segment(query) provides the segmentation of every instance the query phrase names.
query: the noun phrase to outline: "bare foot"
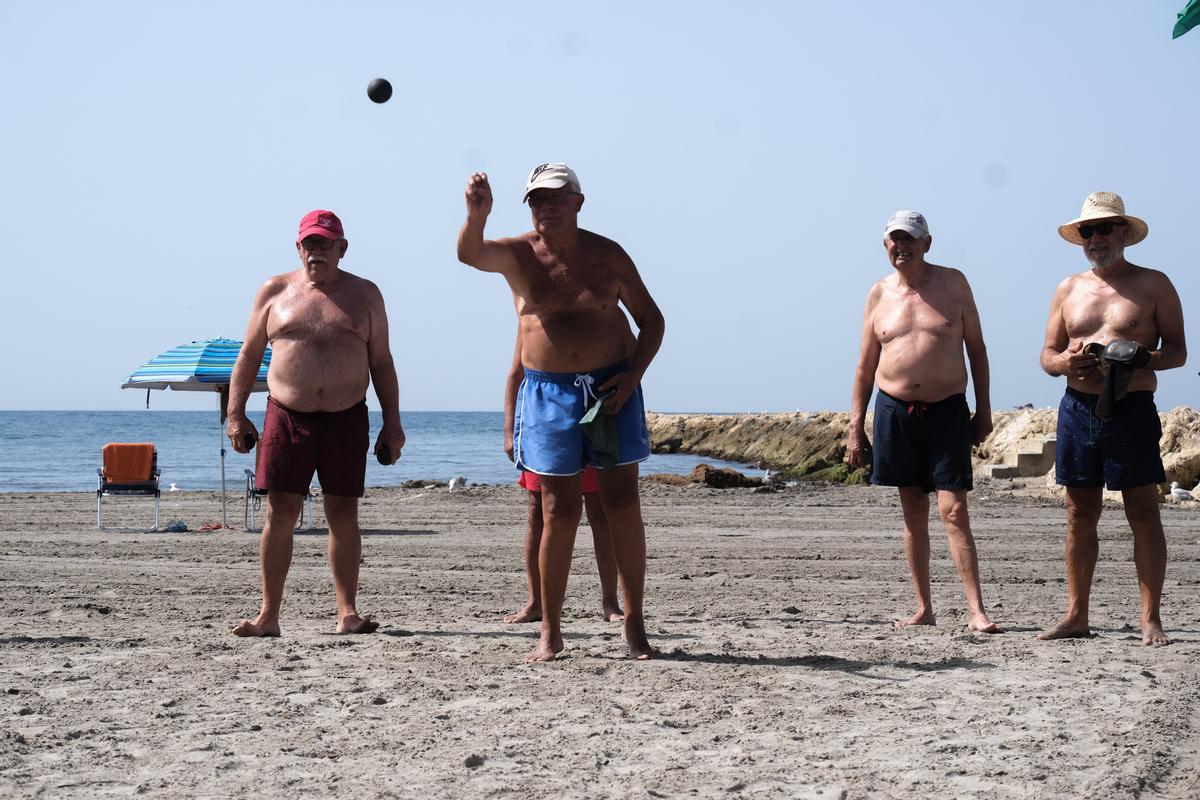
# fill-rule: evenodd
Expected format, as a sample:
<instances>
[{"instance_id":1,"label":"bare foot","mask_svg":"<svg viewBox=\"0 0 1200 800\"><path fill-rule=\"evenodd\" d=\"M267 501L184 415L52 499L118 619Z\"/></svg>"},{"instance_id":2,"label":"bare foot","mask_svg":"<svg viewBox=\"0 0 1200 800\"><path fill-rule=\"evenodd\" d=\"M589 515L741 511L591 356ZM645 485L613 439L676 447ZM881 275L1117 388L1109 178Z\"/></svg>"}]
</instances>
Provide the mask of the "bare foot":
<instances>
[{"instance_id":1,"label":"bare foot","mask_svg":"<svg viewBox=\"0 0 1200 800\"><path fill-rule=\"evenodd\" d=\"M344 616L340 619L335 630L339 634L367 634L374 633L379 627L379 623L372 620L370 615L361 618L357 613L352 613Z\"/></svg>"},{"instance_id":2,"label":"bare foot","mask_svg":"<svg viewBox=\"0 0 1200 800\"><path fill-rule=\"evenodd\" d=\"M619 622L624 620L624 614L620 607L618 602L614 601L602 601L602 616L605 621L610 622Z\"/></svg>"},{"instance_id":3,"label":"bare foot","mask_svg":"<svg viewBox=\"0 0 1200 800\"><path fill-rule=\"evenodd\" d=\"M563 640L560 634L550 638L543 634L534 650L524 658L527 663L542 662L547 662L555 660L557 654L561 652L564 648Z\"/></svg>"},{"instance_id":4,"label":"bare foot","mask_svg":"<svg viewBox=\"0 0 1200 800\"><path fill-rule=\"evenodd\" d=\"M652 648L648 641L645 631L643 620L626 617L624 621L624 627L622 638L627 644L630 658L637 660L648 660L657 655L657 651Z\"/></svg>"},{"instance_id":5,"label":"bare foot","mask_svg":"<svg viewBox=\"0 0 1200 800\"><path fill-rule=\"evenodd\" d=\"M1171 641L1162 628L1161 623L1152 622L1142 624L1143 640L1143 644L1147 646L1162 646L1171 644Z\"/></svg>"},{"instance_id":6,"label":"bare foot","mask_svg":"<svg viewBox=\"0 0 1200 800\"><path fill-rule=\"evenodd\" d=\"M280 628L277 621L270 623L262 622L261 616L254 621L243 619L239 624L232 629L231 633L236 636L243 637L279 637L281 634Z\"/></svg>"},{"instance_id":7,"label":"bare foot","mask_svg":"<svg viewBox=\"0 0 1200 800\"><path fill-rule=\"evenodd\" d=\"M919 610L909 619L895 621L894 625L898 628L902 628L912 626L931 626L936 624L934 614L930 611L923 611Z\"/></svg>"},{"instance_id":8,"label":"bare foot","mask_svg":"<svg viewBox=\"0 0 1200 800\"><path fill-rule=\"evenodd\" d=\"M539 622L542 618L540 604L534 603L527 603L519 612L503 616L503 622L510 624L533 622Z\"/></svg>"},{"instance_id":9,"label":"bare foot","mask_svg":"<svg viewBox=\"0 0 1200 800\"><path fill-rule=\"evenodd\" d=\"M1057 625L1041 633L1036 637L1040 640L1052 640L1068 638L1091 638L1092 635L1087 621L1074 619L1070 617L1064 617Z\"/></svg>"},{"instance_id":10,"label":"bare foot","mask_svg":"<svg viewBox=\"0 0 1200 800\"><path fill-rule=\"evenodd\" d=\"M992 634L1005 632L1003 628L990 621L986 614L981 612L971 614L971 618L966 629L977 632Z\"/></svg>"}]
</instances>

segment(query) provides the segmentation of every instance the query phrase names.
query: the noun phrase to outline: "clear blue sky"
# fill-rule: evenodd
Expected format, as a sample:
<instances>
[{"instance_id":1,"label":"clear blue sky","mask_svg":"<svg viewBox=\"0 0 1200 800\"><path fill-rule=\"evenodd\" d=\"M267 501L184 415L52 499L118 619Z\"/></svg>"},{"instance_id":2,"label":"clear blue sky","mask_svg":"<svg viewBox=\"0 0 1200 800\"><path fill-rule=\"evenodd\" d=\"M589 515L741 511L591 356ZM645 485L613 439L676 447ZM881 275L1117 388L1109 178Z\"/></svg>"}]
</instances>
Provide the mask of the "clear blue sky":
<instances>
[{"instance_id":1,"label":"clear blue sky","mask_svg":"<svg viewBox=\"0 0 1200 800\"><path fill-rule=\"evenodd\" d=\"M293 244L298 218L314 207L340 213L351 245L343 267L378 282L388 304L403 410L498 410L516 322L504 280L458 264L453 242L464 215L462 189L471 170L489 171L498 200L487 233L511 236L530 227L521 196L525 174L536 163L564 159L578 171L587 197L580 224L618 240L634 259L668 319L666 340L644 383L651 410L777 411L847 409L865 292L890 269L881 244L882 223L896 207L924 211L935 237L931 261L964 269L974 287L991 356L994 407L1055 403L1063 385L1039 372L1037 359L1052 291L1064 275L1087 268L1081 252L1056 236L1092 190L1117 191L1150 226L1149 239L1128 251L1129 260L1168 272L1181 295L1190 332L1200 330L1197 252L1200 30L1172 42L1171 29L1184 0L989 3L935 2L432 3L118 2L1 3L0 204L4 225L4 375L0 409L115 409L143 407L145 394L117 388L124 375L161 350L194 339L242 336L253 295L265 276L297 267ZM1159 407L1196 403L1200 345L1188 367L1160 375ZM156 409L212 408L211 396L155 392ZM368 102L365 86L376 75L390 78L396 94L385 106Z\"/></svg>"}]
</instances>

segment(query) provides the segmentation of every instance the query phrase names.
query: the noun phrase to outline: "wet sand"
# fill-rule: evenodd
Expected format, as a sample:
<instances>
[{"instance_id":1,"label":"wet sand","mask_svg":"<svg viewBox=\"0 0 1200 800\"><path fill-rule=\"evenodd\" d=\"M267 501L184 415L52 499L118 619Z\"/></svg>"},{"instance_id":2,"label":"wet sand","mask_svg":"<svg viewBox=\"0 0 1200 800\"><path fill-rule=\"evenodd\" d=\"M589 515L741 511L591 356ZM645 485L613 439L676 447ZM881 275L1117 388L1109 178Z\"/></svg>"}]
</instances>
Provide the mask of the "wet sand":
<instances>
[{"instance_id":1,"label":"wet sand","mask_svg":"<svg viewBox=\"0 0 1200 800\"><path fill-rule=\"evenodd\" d=\"M1096 639L1039 643L1034 637L1064 611L1063 511L1059 502L998 484L982 484L971 499L988 612L1010 632L993 637L966 632L962 591L935 521L932 574L937 627L896 630L891 621L911 613L913 604L893 490L804 484L775 494L644 484L649 549L648 628L661 659L638 664L625 659L618 625L602 622L589 532L581 531L564 615L567 651L552 665L526 665L537 627L500 622L525 599L520 553L525 497L516 487L370 491L363 505L364 559L359 607L383 623L374 636L336 636L324 530L298 534L280 640L239 640L228 629L258 608L257 535L241 531L169 534L96 531L93 494L0 495L0 795L20 797L228 796L464 797L1189 798L1200 796L1200 510L1168 505L1163 512L1170 555L1162 617L1175 644L1161 649L1141 646L1132 546L1120 507L1105 508L1091 613ZM193 528L220 515L216 494L188 492L164 495L163 521L181 517Z\"/></svg>"}]
</instances>

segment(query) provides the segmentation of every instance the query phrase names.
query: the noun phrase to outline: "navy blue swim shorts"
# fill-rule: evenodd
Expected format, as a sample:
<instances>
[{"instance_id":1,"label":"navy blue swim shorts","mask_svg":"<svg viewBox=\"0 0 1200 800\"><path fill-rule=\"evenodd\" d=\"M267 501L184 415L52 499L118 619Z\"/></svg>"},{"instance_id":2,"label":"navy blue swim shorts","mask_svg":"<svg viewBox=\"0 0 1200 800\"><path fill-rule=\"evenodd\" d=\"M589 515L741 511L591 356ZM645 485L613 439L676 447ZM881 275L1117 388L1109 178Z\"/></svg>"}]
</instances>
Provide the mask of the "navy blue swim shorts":
<instances>
[{"instance_id":1,"label":"navy blue swim shorts","mask_svg":"<svg viewBox=\"0 0 1200 800\"><path fill-rule=\"evenodd\" d=\"M1059 406L1056 447L1056 483L1075 488L1098 488L1104 486L1111 490L1121 490L1165 482L1166 478L1160 453L1161 423L1151 391L1131 391L1118 403L1116 416L1104 423L1094 414L1098 396L1067 388Z\"/></svg>"},{"instance_id":2,"label":"navy blue swim shorts","mask_svg":"<svg viewBox=\"0 0 1200 800\"><path fill-rule=\"evenodd\" d=\"M908 487L920 486L926 493L936 490L969 490L973 488L971 453L972 437L970 412L964 395L960 393L934 403L906 402L879 390L876 398L873 426L873 458L871 482L877 485Z\"/></svg>"}]
</instances>

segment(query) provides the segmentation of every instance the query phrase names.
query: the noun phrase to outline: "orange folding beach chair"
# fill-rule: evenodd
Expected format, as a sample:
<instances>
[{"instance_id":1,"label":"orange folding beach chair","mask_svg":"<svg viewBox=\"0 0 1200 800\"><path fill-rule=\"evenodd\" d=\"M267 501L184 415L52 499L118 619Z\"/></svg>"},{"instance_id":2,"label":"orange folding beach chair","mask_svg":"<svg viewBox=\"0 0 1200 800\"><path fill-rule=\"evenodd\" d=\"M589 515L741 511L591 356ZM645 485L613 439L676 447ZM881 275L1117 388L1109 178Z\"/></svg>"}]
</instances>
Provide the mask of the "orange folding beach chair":
<instances>
[{"instance_id":1,"label":"orange folding beach chair","mask_svg":"<svg viewBox=\"0 0 1200 800\"><path fill-rule=\"evenodd\" d=\"M98 469L97 508L97 527L104 531L104 502L106 498L152 498L154 505L154 525L150 528L115 528L115 530L129 530L158 531L160 522L160 492L159 483L160 473L157 467L157 453L154 445L149 443L107 443L102 450L102 467Z\"/></svg>"}]
</instances>

